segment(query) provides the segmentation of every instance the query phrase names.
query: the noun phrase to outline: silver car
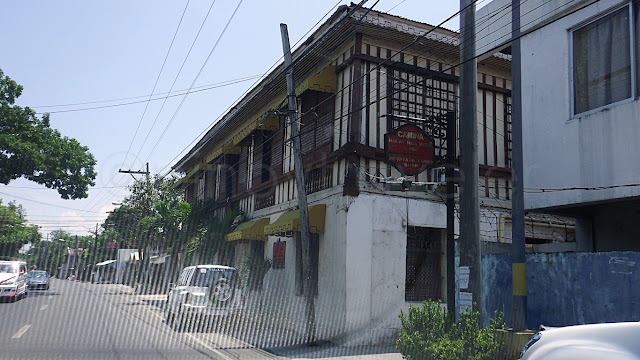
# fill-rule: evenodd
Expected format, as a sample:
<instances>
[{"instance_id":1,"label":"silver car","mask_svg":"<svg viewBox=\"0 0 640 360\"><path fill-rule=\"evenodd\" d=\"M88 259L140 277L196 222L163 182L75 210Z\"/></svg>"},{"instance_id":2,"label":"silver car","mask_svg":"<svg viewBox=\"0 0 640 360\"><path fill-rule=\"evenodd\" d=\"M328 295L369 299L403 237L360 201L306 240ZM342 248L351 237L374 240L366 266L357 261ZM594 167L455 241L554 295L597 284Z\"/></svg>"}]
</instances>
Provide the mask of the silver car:
<instances>
[{"instance_id":1,"label":"silver car","mask_svg":"<svg viewBox=\"0 0 640 360\"><path fill-rule=\"evenodd\" d=\"M29 290L36 290L40 289L43 290L49 290L49 276L47 272L42 270L33 270L28 273L27 278L27 286Z\"/></svg>"},{"instance_id":2,"label":"silver car","mask_svg":"<svg viewBox=\"0 0 640 360\"><path fill-rule=\"evenodd\" d=\"M597 359L618 360L640 360L640 322L620 322L618 323L605 323L581 325L553 328L542 327L540 331L533 336L522 349L520 359L527 360L551 360L568 359L593 360Z\"/></svg>"}]
</instances>

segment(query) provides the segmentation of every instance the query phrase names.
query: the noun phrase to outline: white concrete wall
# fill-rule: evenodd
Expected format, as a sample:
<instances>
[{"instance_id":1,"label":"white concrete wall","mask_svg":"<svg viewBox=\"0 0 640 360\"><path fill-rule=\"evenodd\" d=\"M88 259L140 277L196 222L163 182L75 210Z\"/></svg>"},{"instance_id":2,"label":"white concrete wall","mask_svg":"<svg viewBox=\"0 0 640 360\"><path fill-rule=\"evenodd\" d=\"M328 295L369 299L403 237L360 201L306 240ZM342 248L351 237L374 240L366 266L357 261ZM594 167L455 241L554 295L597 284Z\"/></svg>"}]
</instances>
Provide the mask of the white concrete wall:
<instances>
[{"instance_id":1,"label":"white concrete wall","mask_svg":"<svg viewBox=\"0 0 640 360\"><path fill-rule=\"evenodd\" d=\"M346 343L375 343L392 340L400 326L398 315L401 309L406 309L408 304L405 300L406 244L407 239L406 230L407 223L411 226L446 228L446 207L443 203L372 194L361 193L357 198L352 198L348 204L346 231L347 242L346 247L347 268L346 275L346 328L349 332Z\"/></svg>"},{"instance_id":2,"label":"white concrete wall","mask_svg":"<svg viewBox=\"0 0 640 360\"><path fill-rule=\"evenodd\" d=\"M325 232L319 237L319 264L318 295L315 299L316 317L316 336L321 339L337 338L343 336L345 325L345 299L346 295L345 282L346 262L345 247L346 241L345 234L346 219L344 211L344 199L341 195L331 195L331 191L327 191L316 193L309 197L309 206L321 203L315 200L324 197L320 202L327 205L325 217ZM285 269L270 269L265 276L261 304L264 316L269 320L269 331L280 333L278 337L284 340L276 345L288 345L300 340L305 331L304 324L305 314L304 310L305 300L303 296L296 295L296 243L294 237L269 236L265 246L265 257L272 259L273 253L273 243L279 240L286 242ZM270 214L271 222L275 221L283 212Z\"/></svg>"},{"instance_id":3,"label":"white concrete wall","mask_svg":"<svg viewBox=\"0 0 640 360\"><path fill-rule=\"evenodd\" d=\"M608 199L640 195L640 187L625 187L594 191L579 190L548 192L533 192L537 189L608 186L637 183L640 178L640 165L634 158L640 151L640 143L636 140L640 131L640 101L615 106L597 113L572 119L570 105L571 92L569 63L570 35L568 29L609 9L621 1L601 1L596 4L542 28L522 38L523 55L522 60L523 129L524 167L525 204L528 209L583 203Z\"/></svg>"}]
</instances>

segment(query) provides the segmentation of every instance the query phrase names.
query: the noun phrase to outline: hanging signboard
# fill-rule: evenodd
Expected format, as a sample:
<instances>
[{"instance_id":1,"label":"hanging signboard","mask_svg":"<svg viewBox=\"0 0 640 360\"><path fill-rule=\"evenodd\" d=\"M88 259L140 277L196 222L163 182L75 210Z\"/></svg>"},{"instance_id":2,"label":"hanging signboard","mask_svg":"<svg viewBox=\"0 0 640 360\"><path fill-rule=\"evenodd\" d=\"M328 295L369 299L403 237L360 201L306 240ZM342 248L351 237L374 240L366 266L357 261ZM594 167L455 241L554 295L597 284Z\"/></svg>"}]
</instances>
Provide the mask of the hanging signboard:
<instances>
[{"instance_id":1,"label":"hanging signboard","mask_svg":"<svg viewBox=\"0 0 640 360\"><path fill-rule=\"evenodd\" d=\"M275 269L284 269L285 267L285 256L286 242L280 242L280 241L273 244L273 257L272 268Z\"/></svg>"},{"instance_id":2,"label":"hanging signboard","mask_svg":"<svg viewBox=\"0 0 640 360\"><path fill-rule=\"evenodd\" d=\"M434 143L432 139L425 134L423 130L416 126L411 124L406 124L397 128L390 133L385 134L385 161L393 166L397 169L404 175L417 175L434 164Z\"/></svg>"}]
</instances>

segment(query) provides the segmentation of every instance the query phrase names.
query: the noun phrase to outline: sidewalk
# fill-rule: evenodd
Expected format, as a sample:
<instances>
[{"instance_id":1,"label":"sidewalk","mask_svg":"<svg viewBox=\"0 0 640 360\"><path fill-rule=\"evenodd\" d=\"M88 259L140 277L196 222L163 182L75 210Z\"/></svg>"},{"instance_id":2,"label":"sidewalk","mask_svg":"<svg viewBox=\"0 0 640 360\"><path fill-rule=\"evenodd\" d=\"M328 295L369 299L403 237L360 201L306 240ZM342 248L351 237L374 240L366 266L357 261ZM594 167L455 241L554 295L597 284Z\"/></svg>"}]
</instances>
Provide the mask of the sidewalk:
<instances>
[{"instance_id":1,"label":"sidewalk","mask_svg":"<svg viewBox=\"0 0 640 360\"><path fill-rule=\"evenodd\" d=\"M316 346L308 346L304 345L271 349L266 349L282 359L315 359L338 360L372 360L376 359L389 360L403 360L402 356L394 346L390 345L367 345L348 347L338 345L330 343L326 343Z\"/></svg>"}]
</instances>

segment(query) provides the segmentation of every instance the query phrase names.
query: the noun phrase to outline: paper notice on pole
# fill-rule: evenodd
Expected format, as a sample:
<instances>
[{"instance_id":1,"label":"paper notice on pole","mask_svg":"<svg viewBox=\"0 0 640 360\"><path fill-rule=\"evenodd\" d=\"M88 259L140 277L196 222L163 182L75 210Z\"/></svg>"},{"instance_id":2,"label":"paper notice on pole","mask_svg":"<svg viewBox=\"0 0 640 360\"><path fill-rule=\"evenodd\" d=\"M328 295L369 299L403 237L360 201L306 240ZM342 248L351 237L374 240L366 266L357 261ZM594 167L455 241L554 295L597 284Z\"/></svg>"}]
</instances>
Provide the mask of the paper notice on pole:
<instances>
[{"instance_id":1,"label":"paper notice on pole","mask_svg":"<svg viewBox=\"0 0 640 360\"><path fill-rule=\"evenodd\" d=\"M469 284L470 268L467 266L462 266L464 267L459 267L459 285L460 289L467 289Z\"/></svg>"},{"instance_id":2,"label":"paper notice on pole","mask_svg":"<svg viewBox=\"0 0 640 360\"><path fill-rule=\"evenodd\" d=\"M473 308L473 294L468 292L460 292L459 295L459 312L462 313L468 308L471 309Z\"/></svg>"}]
</instances>

